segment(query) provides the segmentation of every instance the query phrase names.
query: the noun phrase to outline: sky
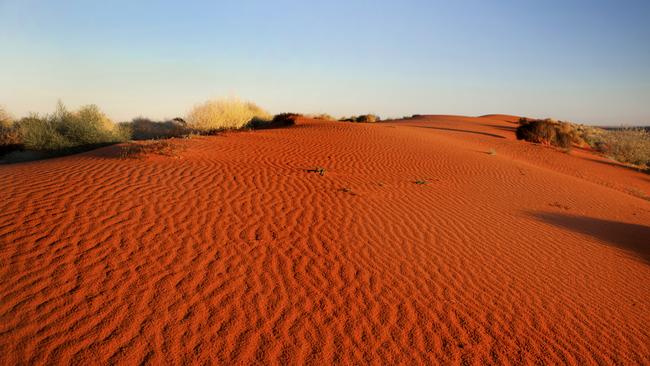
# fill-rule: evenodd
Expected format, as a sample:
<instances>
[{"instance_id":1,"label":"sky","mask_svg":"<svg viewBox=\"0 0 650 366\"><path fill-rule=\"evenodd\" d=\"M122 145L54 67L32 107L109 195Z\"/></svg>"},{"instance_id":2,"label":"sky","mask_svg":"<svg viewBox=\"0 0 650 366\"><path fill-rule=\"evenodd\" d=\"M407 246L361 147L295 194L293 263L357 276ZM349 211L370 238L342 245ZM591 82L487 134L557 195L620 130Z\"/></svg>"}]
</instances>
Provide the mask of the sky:
<instances>
[{"instance_id":1,"label":"sky","mask_svg":"<svg viewBox=\"0 0 650 366\"><path fill-rule=\"evenodd\" d=\"M337 116L374 113L386 118L415 114L445 114L478 115L497 113L553 118L600 125L650 125L650 0L491 0L338 0L138 1L0 0L0 104L15 116L53 111L59 99L72 109L87 104L96 104L117 122L140 116L161 119L183 116L196 104L212 98L233 97L253 101L271 112L327 113Z\"/></svg>"}]
</instances>

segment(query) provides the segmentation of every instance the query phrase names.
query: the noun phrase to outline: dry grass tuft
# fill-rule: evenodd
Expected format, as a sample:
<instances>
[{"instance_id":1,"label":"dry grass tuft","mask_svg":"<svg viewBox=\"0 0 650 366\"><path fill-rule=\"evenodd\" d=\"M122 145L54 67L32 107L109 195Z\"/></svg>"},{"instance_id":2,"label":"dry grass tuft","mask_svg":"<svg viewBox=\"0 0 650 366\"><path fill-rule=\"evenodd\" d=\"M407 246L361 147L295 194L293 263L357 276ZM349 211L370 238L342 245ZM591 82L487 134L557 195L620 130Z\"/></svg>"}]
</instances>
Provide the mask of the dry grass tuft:
<instances>
[{"instance_id":1,"label":"dry grass tuft","mask_svg":"<svg viewBox=\"0 0 650 366\"><path fill-rule=\"evenodd\" d=\"M271 115L252 102L246 102L233 98L208 101L202 104L197 105L191 110L186 119L188 127L206 133L216 132L221 130L246 128L253 120L262 121L271 119Z\"/></svg>"}]
</instances>

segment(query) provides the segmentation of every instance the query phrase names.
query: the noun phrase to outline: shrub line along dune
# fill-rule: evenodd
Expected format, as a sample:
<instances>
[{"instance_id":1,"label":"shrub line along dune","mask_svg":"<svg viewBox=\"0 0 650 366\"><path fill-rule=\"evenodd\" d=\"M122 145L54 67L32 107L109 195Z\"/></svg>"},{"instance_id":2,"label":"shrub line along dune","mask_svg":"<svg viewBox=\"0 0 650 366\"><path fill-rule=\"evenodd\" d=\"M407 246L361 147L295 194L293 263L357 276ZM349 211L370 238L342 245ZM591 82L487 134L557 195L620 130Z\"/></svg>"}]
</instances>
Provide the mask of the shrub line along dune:
<instances>
[{"instance_id":1,"label":"shrub line along dune","mask_svg":"<svg viewBox=\"0 0 650 366\"><path fill-rule=\"evenodd\" d=\"M185 118L177 118L168 121L158 122L141 117L135 118L131 122L115 123L111 120L95 105L84 106L75 111L69 111L60 101L54 113L42 116L34 113L15 122L4 109L0 108L0 156L6 161L21 161L80 152L101 146L132 140L144 140L165 139L175 137L183 137L193 134L211 134L225 130L273 128L293 125L299 115L283 113L274 117L254 103L231 98L207 101L194 107Z\"/></svg>"},{"instance_id":2,"label":"shrub line along dune","mask_svg":"<svg viewBox=\"0 0 650 366\"><path fill-rule=\"evenodd\" d=\"M148 140L187 136L193 134L211 134L224 130L276 128L293 125L303 115L294 113L283 113L273 116L252 102L230 98L211 100L197 105L189 111L185 119L179 118L162 122L157 122L140 117L124 123L114 123L95 105L84 106L75 111L69 111L60 101L55 112L44 116L33 114L15 121L5 109L0 106L0 156L6 161L20 161L79 152L107 145L132 140ZM648 169L650 165L650 133L647 129L633 128L606 129L550 119L533 119L521 118L516 133L517 139L558 147L567 150L574 146L587 147L622 163L631 164L643 169ZM380 121L380 117L371 114L339 119L346 122L369 123ZM334 120L329 114L311 115L313 119Z\"/></svg>"},{"instance_id":3,"label":"shrub line along dune","mask_svg":"<svg viewBox=\"0 0 650 366\"><path fill-rule=\"evenodd\" d=\"M3 153L14 153L14 158L18 161L36 158L61 155L78 152L106 145L127 141L130 137L130 132L125 126L115 123L102 113L96 105L90 105L84 106L75 111L69 111L60 101L55 112L44 116L32 114L17 121L8 123L3 122L1 140Z\"/></svg>"},{"instance_id":4,"label":"shrub line along dune","mask_svg":"<svg viewBox=\"0 0 650 366\"><path fill-rule=\"evenodd\" d=\"M572 146L585 147L603 154L619 162L634 165L642 169L650 169L650 132L643 128L622 128L608 129L549 119L533 119L521 118L516 133L517 139L558 147L569 150Z\"/></svg>"}]
</instances>

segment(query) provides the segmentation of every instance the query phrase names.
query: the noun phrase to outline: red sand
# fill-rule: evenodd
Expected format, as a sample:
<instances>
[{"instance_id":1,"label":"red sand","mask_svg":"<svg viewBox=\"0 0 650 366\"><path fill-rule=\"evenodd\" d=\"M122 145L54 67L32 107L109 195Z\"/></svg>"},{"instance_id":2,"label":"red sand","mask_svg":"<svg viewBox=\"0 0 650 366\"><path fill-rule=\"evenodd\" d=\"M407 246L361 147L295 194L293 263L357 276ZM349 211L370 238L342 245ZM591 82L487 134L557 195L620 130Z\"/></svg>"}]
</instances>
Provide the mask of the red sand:
<instances>
[{"instance_id":1,"label":"red sand","mask_svg":"<svg viewBox=\"0 0 650 366\"><path fill-rule=\"evenodd\" d=\"M0 168L0 364L159 364L184 362L230 364L398 364L650 364L650 201L639 197L650 192L650 177L586 152L566 153L514 139L512 116L463 117L433 116L403 121L361 124L302 120L293 128L228 134L175 141L186 146L179 159L159 156L121 160L115 146L79 155ZM304 170L318 166L328 169L324 177Z\"/></svg>"}]
</instances>

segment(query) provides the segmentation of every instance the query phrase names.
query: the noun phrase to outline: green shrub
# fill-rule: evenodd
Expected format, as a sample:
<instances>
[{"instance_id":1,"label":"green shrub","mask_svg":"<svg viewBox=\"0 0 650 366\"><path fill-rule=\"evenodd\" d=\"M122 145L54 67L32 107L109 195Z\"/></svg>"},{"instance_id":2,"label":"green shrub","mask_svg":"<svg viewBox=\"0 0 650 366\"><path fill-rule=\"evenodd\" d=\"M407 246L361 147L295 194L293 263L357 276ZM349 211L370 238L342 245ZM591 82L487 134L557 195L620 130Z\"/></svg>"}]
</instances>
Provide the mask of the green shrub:
<instances>
[{"instance_id":1,"label":"green shrub","mask_svg":"<svg viewBox=\"0 0 650 366\"><path fill-rule=\"evenodd\" d=\"M21 119L18 123L21 138L26 149L39 151L43 150L47 151L51 151L71 148L73 145L71 141L61 134L56 125L46 118L42 118L37 115L32 116Z\"/></svg>"},{"instance_id":2,"label":"green shrub","mask_svg":"<svg viewBox=\"0 0 650 366\"><path fill-rule=\"evenodd\" d=\"M191 110L186 119L189 127L204 132L210 132L228 129L238 129L246 127L255 119L259 121L270 120L271 116L265 111L253 103L249 102L243 102L237 99L223 99L219 100L212 100L196 106Z\"/></svg>"},{"instance_id":3,"label":"green shrub","mask_svg":"<svg viewBox=\"0 0 650 366\"><path fill-rule=\"evenodd\" d=\"M130 138L128 127L115 124L94 105L85 106L74 112L68 111L60 102L55 113L42 117L34 115L21 119L17 124L23 144L27 150L44 151L54 151L77 148L97 146L125 141Z\"/></svg>"}]
</instances>

